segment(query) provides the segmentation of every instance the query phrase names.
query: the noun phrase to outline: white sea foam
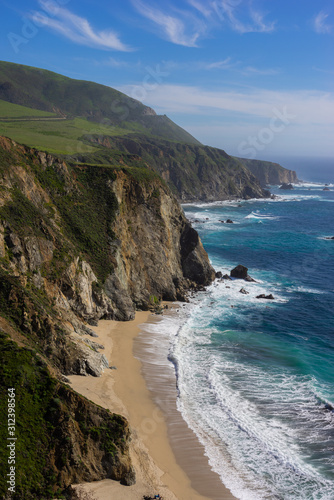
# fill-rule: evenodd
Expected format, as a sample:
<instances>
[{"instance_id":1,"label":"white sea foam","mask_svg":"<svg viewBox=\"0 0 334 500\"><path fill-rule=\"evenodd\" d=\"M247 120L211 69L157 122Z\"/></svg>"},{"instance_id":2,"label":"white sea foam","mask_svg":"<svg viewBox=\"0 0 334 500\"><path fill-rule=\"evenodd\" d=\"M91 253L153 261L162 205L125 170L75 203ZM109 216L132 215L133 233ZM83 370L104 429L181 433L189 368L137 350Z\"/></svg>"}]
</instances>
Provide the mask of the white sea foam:
<instances>
[{"instance_id":1,"label":"white sea foam","mask_svg":"<svg viewBox=\"0 0 334 500\"><path fill-rule=\"evenodd\" d=\"M280 218L279 216L275 216L270 214L263 214L258 211L256 212L252 212L246 216L245 217L246 219L250 219L267 220L279 220Z\"/></svg>"},{"instance_id":2,"label":"white sea foam","mask_svg":"<svg viewBox=\"0 0 334 500\"><path fill-rule=\"evenodd\" d=\"M330 499L334 492L333 484L324 480L313 466L304 457L303 447L305 443L326 439L323 433L327 428L332 430L331 412L320 411L315 400L320 398L312 384L312 379L278 374L270 376L259 367L241 363L232 358L224 358L219 349L210 349L210 340L215 332L209 329L207 316L193 309L189 320L180 330L175 340L173 351L178 363L179 407L190 427L194 430L205 447L211 465L237 498L245 499L287 498L291 499L317 498L318 492L323 492L321 498ZM293 426L289 420L295 420L297 415L304 429ZM269 482L258 478L268 476L274 480ZM276 488L275 483L281 487Z\"/></svg>"}]
</instances>

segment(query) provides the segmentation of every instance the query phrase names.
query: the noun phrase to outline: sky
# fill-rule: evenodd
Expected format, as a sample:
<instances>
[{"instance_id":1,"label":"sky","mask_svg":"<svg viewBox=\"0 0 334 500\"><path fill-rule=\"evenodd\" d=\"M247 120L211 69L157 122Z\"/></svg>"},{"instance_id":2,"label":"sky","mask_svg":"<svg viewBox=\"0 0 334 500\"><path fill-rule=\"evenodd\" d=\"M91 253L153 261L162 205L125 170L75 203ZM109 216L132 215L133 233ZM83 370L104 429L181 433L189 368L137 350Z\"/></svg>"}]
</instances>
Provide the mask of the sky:
<instances>
[{"instance_id":1,"label":"sky","mask_svg":"<svg viewBox=\"0 0 334 500\"><path fill-rule=\"evenodd\" d=\"M94 81L117 89L153 108L159 114L165 114L205 144L221 148L233 155L274 161L279 157L334 157L334 0L172 0L168 1L146 0L79 0L0 0L2 25L0 45L0 59L50 70L77 79Z\"/></svg>"}]
</instances>

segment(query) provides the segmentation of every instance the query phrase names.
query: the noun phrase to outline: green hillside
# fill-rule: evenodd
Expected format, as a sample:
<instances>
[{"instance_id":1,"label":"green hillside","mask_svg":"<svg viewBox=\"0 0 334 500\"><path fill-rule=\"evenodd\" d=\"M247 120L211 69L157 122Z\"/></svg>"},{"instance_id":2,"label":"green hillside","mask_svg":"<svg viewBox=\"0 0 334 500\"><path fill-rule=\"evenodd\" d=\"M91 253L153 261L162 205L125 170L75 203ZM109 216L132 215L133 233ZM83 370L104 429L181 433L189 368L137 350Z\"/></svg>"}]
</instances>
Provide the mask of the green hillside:
<instances>
[{"instance_id":1,"label":"green hillside","mask_svg":"<svg viewBox=\"0 0 334 500\"><path fill-rule=\"evenodd\" d=\"M36 110L31 108L19 105L2 100L0 100L0 120L11 119L22 119L45 118L57 118L57 114L43 111Z\"/></svg>"},{"instance_id":2,"label":"green hillside","mask_svg":"<svg viewBox=\"0 0 334 500\"><path fill-rule=\"evenodd\" d=\"M59 116L71 119L78 117L87 119L92 122L113 127L121 127L124 133L132 130L145 134L162 137L168 140L193 144L200 144L197 140L188 133L165 116L158 116L152 109L116 90L106 86L91 82L76 80L45 70L6 62L0 62L0 99L7 102L12 103L36 110L55 113Z\"/></svg>"}]
</instances>

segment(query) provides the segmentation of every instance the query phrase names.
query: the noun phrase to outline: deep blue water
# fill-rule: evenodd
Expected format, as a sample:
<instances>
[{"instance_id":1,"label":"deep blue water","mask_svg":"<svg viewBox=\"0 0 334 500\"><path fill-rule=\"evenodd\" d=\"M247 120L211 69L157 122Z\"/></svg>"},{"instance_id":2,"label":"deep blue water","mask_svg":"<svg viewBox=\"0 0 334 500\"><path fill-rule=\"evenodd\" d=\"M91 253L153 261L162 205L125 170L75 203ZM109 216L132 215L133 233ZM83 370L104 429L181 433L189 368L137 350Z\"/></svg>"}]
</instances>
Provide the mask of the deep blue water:
<instances>
[{"instance_id":1,"label":"deep blue water","mask_svg":"<svg viewBox=\"0 0 334 500\"><path fill-rule=\"evenodd\" d=\"M323 191L323 185L305 184L288 193L272 188L280 196L277 200L221 203L184 207L187 217L199 221L194 223L215 269L227 273L238 264L246 265L257 284L238 280L217 282L193 301L182 314L172 339L171 356L177 367L179 398L178 405L190 427L195 431L204 445L211 465L234 494L240 499L327 500L334 499L334 252L334 241L324 239L334 235L334 187L330 185L330 191ZM260 293L274 294L274 301L255 299ZM224 224L218 221L231 218L235 224ZM247 289L248 295L240 294L241 288Z\"/></svg>"}]
</instances>

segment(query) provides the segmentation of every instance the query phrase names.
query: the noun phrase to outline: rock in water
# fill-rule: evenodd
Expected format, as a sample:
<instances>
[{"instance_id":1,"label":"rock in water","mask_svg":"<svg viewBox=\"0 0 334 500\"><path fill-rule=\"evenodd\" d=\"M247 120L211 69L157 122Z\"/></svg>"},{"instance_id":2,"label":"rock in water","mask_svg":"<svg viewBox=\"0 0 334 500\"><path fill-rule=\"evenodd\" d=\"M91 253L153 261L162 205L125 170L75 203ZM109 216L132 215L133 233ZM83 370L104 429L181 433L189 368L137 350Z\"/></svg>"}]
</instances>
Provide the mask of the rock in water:
<instances>
[{"instance_id":1,"label":"rock in water","mask_svg":"<svg viewBox=\"0 0 334 500\"><path fill-rule=\"evenodd\" d=\"M248 274L248 268L242 265L239 265L233 269L230 274L232 276L230 277L241 279L246 279L246 278Z\"/></svg>"},{"instance_id":2,"label":"rock in water","mask_svg":"<svg viewBox=\"0 0 334 500\"><path fill-rule=\"evenodd\" d=\"M273 295L271 294L267 295L263 294L261 294L255 297L258 299L262 299L273 300L275 299Z\"/></svg>"},{"instance_id":3,"label":"rock in water","mask_svg":"<svg viewBox=\"0 0 334 500\"><path fill-rule=\"evenodd\" d=\"M234 222L230 219L228 219L227 218L226 223L232 224Z\"/></svg>"},{"instance_id":4,"label":"rock in water","mask_svg":"<svg viewBox=\"0 0 334 500\"><path fill-rule=\"evenodd\" d=\"M223 272L220 271L216 272L215 277L217 279L223 278L222 277L222 273Z\"/></svg>"},{"instance_id":5,"label":"rock in water","mask_svg":"<svg viewBox=\"0 0 334 500\"><path fill-rule=\"evenodd\" d=\"M255 282L257 281L250 276L248 274L245 279L245 281L250 282Z\"/></svg>"},{"instance_id":6,"label":"rock in water","mask_svg":"<svg viewBox=\"0 0 334 500\"><path fill-rule=\"evenodd\" d=\"M291 183L287 184L289 183L283 183L280 187L279 189L286 190L292 190L294 189Z\"/></svg>"},{"instance_id":7,"label":"rock in water","mask_svg":"<svg viewBox=\"0 0 334 500\"><path fill-rule=\"evenodd\" d=\"M247 294L249 294L249 292L243 288L241 288L239 292L246 295Z\"/></svg>"}]
</instances>

